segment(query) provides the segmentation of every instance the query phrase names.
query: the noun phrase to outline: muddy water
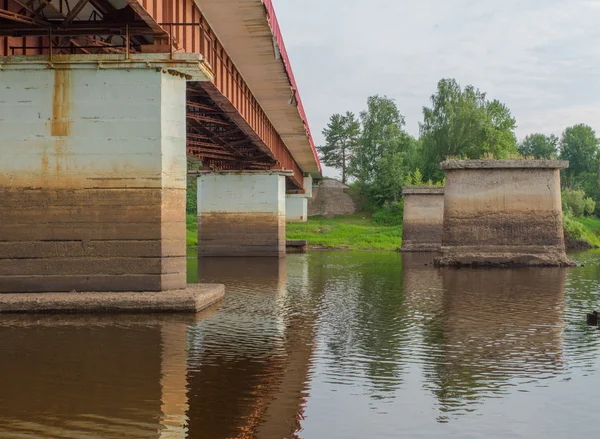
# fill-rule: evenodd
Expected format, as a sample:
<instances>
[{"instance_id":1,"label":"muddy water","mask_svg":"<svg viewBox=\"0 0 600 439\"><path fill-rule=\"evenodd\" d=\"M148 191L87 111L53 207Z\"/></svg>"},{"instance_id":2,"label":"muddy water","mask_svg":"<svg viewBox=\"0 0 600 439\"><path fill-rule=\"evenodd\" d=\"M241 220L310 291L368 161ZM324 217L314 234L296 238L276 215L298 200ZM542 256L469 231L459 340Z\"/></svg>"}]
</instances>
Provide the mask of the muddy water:
<instances>
[{"instance_id":1,"label":"muddy water","mask_svg":"<svg viewBox=\"0 0 600 439\"><path fill-rule=\"evenodd\" d=\"M227 296L221 305L196 316L0 316L0 438L394 438L398 437L519 438L557 438L590 437L597 433L600 404L600 332L585 325L585 313L600 306L600 252L572 255L586 266L572 269L520 269L510 270L434 269L427 254L321 253L289 256L286 261L259 259L188 260L191 280L226 282Z\"/></svg>"}]
</instances>

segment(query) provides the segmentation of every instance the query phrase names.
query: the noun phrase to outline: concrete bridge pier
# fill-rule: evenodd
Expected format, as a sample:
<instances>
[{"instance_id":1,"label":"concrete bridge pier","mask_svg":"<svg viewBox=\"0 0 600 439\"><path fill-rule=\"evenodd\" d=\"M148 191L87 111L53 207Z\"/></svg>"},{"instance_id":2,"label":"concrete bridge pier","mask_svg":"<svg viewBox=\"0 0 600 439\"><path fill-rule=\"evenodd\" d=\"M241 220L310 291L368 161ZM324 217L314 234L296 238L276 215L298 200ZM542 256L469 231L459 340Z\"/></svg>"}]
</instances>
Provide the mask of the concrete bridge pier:
<instances>
[{"instance_id":1,"label":"concrete bridge pier","mask_svg":"<svg viewBox=\"0 0 600 439\"><path fill-rule=\"evenodd\" d=\"M198 251L199 257L224 257L241 256L284 257L286 252L285 245L286 199L286 175L292 175L288 171L208 171L200 173L198 180Z\"/></svg>"},{"instance_id":2,"label":"concrete bridge pier","mask_svg":"<svg viewBox=\"0 0 600 439\"><path fill-rule=\"evenodd\" d=\"M303 184L305 189L304 193L295 193L286 195L286 222L308 222L308 199L312 197L312 177L308 176L303 179Z\"/></svg>"},{"instance_id":3,"label":"concrete bridge pier","mask_svg":"<svg viewBox=\"0 0 600 439\"><path fill-rule=\"evenodd\" d=\"M566 256L563 232L560 181L560 170L568 167L568 162L555 160L447 160L440 165L446 172L443 224L440 265L453 266L467 265L484 266L565 266L571 264Z\"/></svg>"},{"instance_id":4,"label":"concrete bridge pier","mask_svg":"<svg viewBox=\"0 0 600 439\"><path fill-rule=\"evenodd\" d=\"M211 77L198 54L178 54L172 59L166 54L135 54L126 59L121 55L69 55L0 57L0 226L0 293L93 292L139 292L186 291L185 195L186 191L186 79L207 80ZM169 309L176 304L178 295L159 296L101 295L73 306L73 310L118 310L121 305L130 310ZM74 295L38 295L45 311L68 310ZM36 310L27 300L0 294L0 312L2 302L9 303L11 311ZM182 309L196 307L193 293Z\"/></svg>"},{"instance_id":5,"label":"concrete bridge pier","mask_svg":"<svg viewBox=\"0 0 600 439\"><path fill-rule=\"evenodd\" d=\"M444 187L406 187L403 189L404 203L403 228L402 231L402 246L401 250L405 252L417 251L428 252L440 251L444 209Z\"/></svg>"}]
</instances>

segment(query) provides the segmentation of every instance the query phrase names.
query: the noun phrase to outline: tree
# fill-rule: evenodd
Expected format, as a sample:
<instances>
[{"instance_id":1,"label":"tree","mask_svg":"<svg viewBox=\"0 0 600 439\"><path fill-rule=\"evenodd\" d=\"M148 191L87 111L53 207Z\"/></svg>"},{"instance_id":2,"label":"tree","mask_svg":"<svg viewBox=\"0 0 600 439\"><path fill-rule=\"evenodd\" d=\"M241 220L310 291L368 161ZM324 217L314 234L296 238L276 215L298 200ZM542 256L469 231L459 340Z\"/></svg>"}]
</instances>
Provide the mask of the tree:
<instances>
[{"instance_id":1,"label":"tree","mask_svg":"<svg viewBox=\"0 0 600 439\"><path fill-rule=\"evenodd\" d=\"M439 170L439 163L450 156L459 156L472 159L480 158L491 153L497 158L503 158L517 151L515 132L516 122L507 106L497 100L488 101L485 94L471 86L462 89L455 79L443 79L438 84L437 93L431 96L431 107L423 107L424 120L420 127L424 161L422 168L426 179L440 180L444 176Z\"/></svg>"},{"instance_id":2,"label":"tree","mask_svg":"<svg viewBox=\"0 0 600 439\"><path fill-rule=\"evenodd\" d=\"M567 176L571 177L586 173L596 173L598 168L598 152L599 142L594 131L590 126L583 124L579 124L568 128L563 133L560 143L560 155L561 159L570 161L569 167L566 172Z\"/></svg>"},{"instance_id":3,"label":"tree","mask_svg":"<svg viewBox=\"0 0 600 439\"><path fill-rule=\"evenodd\" d=\"M559 139L554 135L547 136L540 133L536 133L526 136L525 138L518 147L520 154L524 156L532 156L537 159L552 159L556 158Z\"/></svg>"},{"instance_id":4,"label":"tree","mask_svg":"<svg viewBox=\"0 0 600 439\"><path fill-rule=\"evenodd\" d=\"M386 97L372 96L367 99L367 110L361 112L360 116L363 128L362 133L353 164L353 173L358 178L361 183L372 182L378 165L379 160L384 154L384 149L392 148L395 142L401 133L404 122L404 117L400 114L394 101Z\"/></svg>"},{"instance_id":5,"label":"tree","mask_svg":"<svg viewBox=\"0 0 600 439\"><path fill-rule=\"evenodd\" d=\"M563 133L560 143L560 158L569 161L569 168L563 171L563 177L562 182L564 187L583 190L588 197L597 202L595 207L600 206L599 173L600 156L598 152L599 142L593 129L585 124L579 124L568 128Z\"/></svg>"},{"instance_id":6,"label":"tree","mask_svg":"<svg viewBox=\"0 0 600 439\"><path fill-rule=\"evenodd\" d=\"M322 131L325 138L326 144L318 148L324 164L333 168L341 170L343 183L347 184L348 170L350 161L354 156L355 151L360 135L360 124L353 113L347 111L345 115L337 114L332 115L327 127Z\"/></svg>"},{"instance_id":7,"label":"tree","mask_svg":"<svg viewBox=\"0 0 600 439\"><path fill-rule=\"evenodd\" d=\"M367 109L360 114L363 130L352 164L352 174L357 177L361 193L379 205L389 201L395 201L399 199L406 172L406 166L405 157L408 150L415 147L416 140L403 131L404 119L393 100L384 96L373 96L368 98Z\"/></svg>"}]
</instances>

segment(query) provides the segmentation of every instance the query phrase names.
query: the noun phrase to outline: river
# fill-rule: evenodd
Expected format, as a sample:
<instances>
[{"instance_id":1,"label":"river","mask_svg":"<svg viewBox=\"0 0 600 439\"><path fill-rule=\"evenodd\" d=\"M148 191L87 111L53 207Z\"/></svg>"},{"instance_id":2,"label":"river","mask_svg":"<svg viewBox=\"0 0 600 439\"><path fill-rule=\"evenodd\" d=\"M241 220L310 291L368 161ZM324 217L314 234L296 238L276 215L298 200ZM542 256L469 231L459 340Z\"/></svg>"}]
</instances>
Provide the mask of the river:
<instances>
[{"instance_id":1,"label":"river","mask_svg":"<svg viewBox=\"0 0 600 439\"><path fill-rule=\"evenodd\" d=\"M0 317L0 438L186 438L197 439L244 438L477 438L566 438L595 436L599 430L600 332L586 325L585 314L600 306L600 252L592 251L570 255L583 266L575 268L471 269L434 269L431 255L365 252L315 252L304 255L289 255L287 260L255 259L188 260L189 281L226 283L227 291L224 302L197 315L6 315Z\"/></svg>"}]
</instances>

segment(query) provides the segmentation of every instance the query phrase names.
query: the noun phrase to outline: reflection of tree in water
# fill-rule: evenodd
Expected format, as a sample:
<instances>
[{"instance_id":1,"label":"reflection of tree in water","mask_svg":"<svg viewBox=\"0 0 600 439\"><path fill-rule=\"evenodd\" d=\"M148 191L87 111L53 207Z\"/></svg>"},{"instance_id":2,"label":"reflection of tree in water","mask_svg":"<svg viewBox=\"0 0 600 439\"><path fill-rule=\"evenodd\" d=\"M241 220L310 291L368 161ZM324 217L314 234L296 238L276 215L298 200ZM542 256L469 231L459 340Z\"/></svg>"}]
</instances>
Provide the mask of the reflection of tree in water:
<instances>
[{"instance_id":1,"label":"reflection of tree in water","mask_svg":"<svg viewBox=\"0 0 600 439\"><path fill-rule=\"evenodd\" d=\"M562 345L562 313L566 270L559 268L539 268L535 269L442 269L444 293L441 309L431 315L424 327L424 343L429 349L429 356L425 364L426 386L431 388L440 403L440 410L444 413L457 413L474 410L471 405L487 395L506 392L507 386L527 383L552 377L563 372Z\"/></svg>"},{"instance_id":2,"label":"reflection of tree in water","mask_svg":"<svg viewBox=\"0 0 600 439\"><path fill-rule=\"evenodd\" d=\"M399 254L347 254L339 253L314 255L314 263L323 282L324 299L320 320L319 336L324 342L329 351L321 354L329 360L327 370L330 382L341 384L354 384L368 379L368 390L373 398L394 397L392 393L401 383L404 352L409 337L405 301L402 291L402 272Z\"/></svg>"}]
</instances>

